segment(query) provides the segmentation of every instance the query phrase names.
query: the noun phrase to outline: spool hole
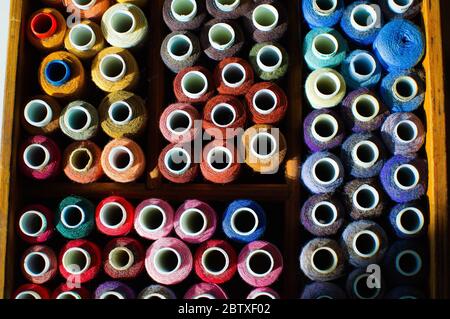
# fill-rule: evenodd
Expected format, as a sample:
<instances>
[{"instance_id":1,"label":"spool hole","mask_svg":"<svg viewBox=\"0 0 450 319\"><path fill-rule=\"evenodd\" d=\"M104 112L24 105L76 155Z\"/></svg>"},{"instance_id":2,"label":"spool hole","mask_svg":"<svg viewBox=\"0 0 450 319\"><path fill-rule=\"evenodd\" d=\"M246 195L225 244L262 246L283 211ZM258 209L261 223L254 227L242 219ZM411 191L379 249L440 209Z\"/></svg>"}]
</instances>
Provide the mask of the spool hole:
<instances>
[{"instance_id":1,"label":"spool hole","mask_svg":"<svg viewBox=\"0 0 450 319\"><path fill-rule=\"evenodd\" d=\"M333 204L329 202L321 202L323 203L319 203L314 207L312 215L314 221L321 226L327 226L332 224L337 218L337 210L334 204Z\"/></svg>"},{"instance_id":2,"label":"spool hole","mask_svg":"<svg viewBox=\"0 0 450 319\"><path fill-rule=\"evenodd\" d=\"M154 259L154 263L155 267L158 272L167 274L171 273L175 271L179 268L181 262L179 254L174 249L170 248L164 248L159 250L156 254Z\"/></svg>"},{"instance_id":3,"label":"spool hole","mask_svg":"<svg viewBox=\"0 0 450 319\"><path fill-rule=\"evenodd\" d=\"M112 104L111 105L108 111L109 115L109 116L116 124L123 125L128 123L131 119L133 115L131 106L127 103L123 101L119 101Z\"/></svg>"},{"instance_id":4,"label":"spool hole","mask_svg":"<svg viewBox=\"0 0 450 319\"><path fill-rule=\"evenodd\" d=\"M207 158L207 161L209 165L214 171L219 172L225 171L227 169L231 166L233 161L231 152L227 149L224 147L216 147L209 151Z\"/></svg>"},{"instance_id":5,"label":"spool hole","mask_svg":"<svg viewBox=\"0 0 450 319\"><path fill-rule=\"evenodd\" d=\"M405 231L410 234L413 234L418 232L422 229L424 222L424 218L422 213L419 209L412 207L413 208L408 208L402 211L399 215L399 223L403 229Z\"/></svg>"},{"instance_id":6,"label":"spool hole","mask_svg":"<svg viewBox=\"0 0 450 319\"><path fill-rule=\"evenodd\" d=\"M126 71L126 64L124 60L120 55L116 54L106 55L101 61L100 64L100 71L104 78L110 81L117 81L125 75Z\"/></svg>"},{"instance_id":7,"label":"spool hole","mask_svg":"<svg viewBox=\"0 0 450 319\"><path fill-rule=\"evenodd\" d=\"M262 67L268 69L272 69L277 67L281 64L282 58L282 54L280 50L276 47L274 46L268 45L262 48L261 48L257 55L257 59Z\"/></svg>"},{"instance_id":8,"label":"spool hole","mask_svg":"<svg viewBox=\"0 0 450 319\"><path fill-rule=\"evenodd\" d=\"M418 184L419 180L419 174L417 170L414 166L410 165L400 165L402 166L398 167L395 173L395 181L398 187L402 189L410 189L414 187Z\"/></svg>"},{"instance_id":9,"label":"spool hole","mask_svg":"<svg viewBox=\"0 0 450 319\"><path fill-rule=\"evenodd\" d=\"M328 12L332 11L336 8L337 4L337 0L314 0L314 3L317 8L320 9L321 12Z\"/></svg>"},{"instance_id":10,"label":"spool hole","mask_svg":"<svg viewBox=\"0 0 450 319\"><path fill-rule=\"evenodd\" d=\"M266 158L271 156L275 153L277 148L277 144L275 138L271 134L267 133L257 133L259 134L255 135L251 144L252 151L257 157Z\"/></svg>"},{"instance_id":11,"label":"spool hole","mask_svg":"<svg viewBox=\"0 0 450 319\"><path fill-rule=\"evenodd\" d=\"M400 121L402 122L398 123L395 129L396 130L396 134L401 141L406 143L411 142L416 139L418 134L418 130L416 125L414 122L410 121Z\"/></svg>"},{"instance_id":12,"label":"spool hole","mask_svg":"<svg viewBox=\"0 0 450 319\"><path fill-rule=\"evenodd\" d=\"M168 43L168 49L171 54L179 59L185 57L185 56L189 56L193 49L193 46L191 40L186 35L178 34L170 38L169 42Z\"/></svg>"},{"instance_id":13,"label":"spool hole","mask_svg":"<svg viewBox=\"0 0 450 319\"><path fill-rule=\"evenodd\" d=\"M88 111L88 110L81 106L76 106L67 110L66 115L65 113L64 119L66 126L71 130L77 132L83 131L89 127L91 121L91 117Z\"/></svg>"},{"instance_id":14,"label":"spool hole","mask_svg":"<svg viewBox=\"0 0 450 319\"><path fill-rule=\"evenodd\" d=\"M83 24L80 24L76 25L70 30L69 35L70 41L75 47L80 48L86 48L91 45L95 44L95 34L91 27L89 25Z\"/></svg>"},{"instance_id":15,"label":"spool hole","mask_svg":"<svg viewBox=\"0 0 450 319\"><path fill-rule=\"evenodd\" d=\"M47 221L45 216L41 213L37 211L27 211L20 217L19 222L19 226L22 232L26 235L31 237L35 237L42 233L46 230Z\"/></svg>"},{"instance_id":16,"label":"spool hole","mask_svg":"<svg viewBox=\"0 0 450 319\"><path fill-rule=\"evenodd\" d=\"M370 6L365 4L361 4L361 5L356 6L353 10L351 14L352 19L359 27L367 29L371 27L375 24L376 20L376 13L374 9Z\"/></svg>"},{"instance_id":17,"label":"spool hole","mask_svg":"<svg viewBox=\"0 0 450 319\"><path fill-rule=\"evenodd\" d=\"M377 100L373 97L369 95L363 95L358 98L354 104L354 109L353 107L352 111L357 119L364 122L368 121L372 119L378 114L379 110L379 105Z\"/></svg>"},{"instance_id":18,"label":"spool hole","mask_svg":"<svg viewBox=\"0 0 450 319\"><path fill-rule=\"evenodd\" d=\"M378 155L373 146L373 145L366 143L361 143L356 149L356 156L361 162L366 163L370 163L374 162L375 159L375 162L378 156ZM375 147L377 146L374 143Z\"/></svg>"},{"instance_id":19,"label":"spool hole","mask_svg":"<svg viewBox=\"0 0 450 319\"><path fill-rule=\"evenodd\" d=\"M214 124L219 127L227 127L234 123L236 119L236 112L233 106L229 104L225 103L221 103L215 106L214 106L211 112L211 117Z\"/></svg>"},{"instance_id":20,"label":"spool hole","mask_svg":"<svg viewBox=\"0 0 450 319\"><path fill-rule=\"evenodd\" d=\"M27 147L24 152L24 158L25 162L30 168L34 169L38 169L43 166L45 166L47 162L48 164L49 158L48 150L42 145L38 144L32 144Z\"/></svg>"},{"instance_id":21,"label":"spool hole","mask_svg":"<svg viewBox=\"0 0 450 319\"><path fill-rule=\"evenodd\" d=\"M237 87L242 84L245 80L246 74L246 72L244 68L241 64L235 63L231 63L227 65L223 69L222 73L222 77L226 85L232 87Z\"/></svg>"},{"instance_id":22,"label":"spool hole","mask_svg":"<svg viewBox=\"0 0 450 319\"><path fill-rule=\"evenodd\" d=\"M220 274L226 271L228 267L229 261L228 256L224 250L220 248L209 248L203 253L202 260L203 267L210 273L215 274Z\"/></svg>"},{"instance_id":23,"label":"spool hole","mask_svg":"<svg viewBox=\"0 0 450 319\"><path fill-rule=\"evenodd\" d=\"M318 182L321 183L326 184L334 182L338 177L339 173L338 171L338 167L335 161L331 159L322 159L317 162L313 169L314 174Z\"/></svg>"},{"instance_id":24,"label":"spool hole","mask_svg":"<svg viewBox=\"0 0 450 319\"><path fill-rule=\"evenodd\" d=\"M61 213L61 220L64 225L69 228L75 228L79 226L83 223L85 216L84 212L82 208L76 205L69 205L65 207L64 207Z\"/></svg>"},{"instance_id":25,"label":"spool hole","mask_svg":"<svg viewBox=\"0 0 450 319\"><path fill-rule=\"evenodd\" d=\"M24 116L27 122L32 125L38 127L43 127L48 124L49 124L53 116L51 107L43 100L31 100L25 107L24 112Z\"/></svg>"},{"instance_id":26,"label":"spool hole","mask_svg":"<svg viewBox=\"0 0 450 319\"><path fill-rule=\"evenodd\" d=\"M60 60L55 60L51 61L46 65L45 72L46 77L49 81L50 82L56 86L62 85L63 84L67 81L70 76L70 67L67 63L67 62Z\"/></svg>"},{"instance_id":27,"label":"spool hole","mask_svg":"<svg viewBox=\"0 0 450 319\"><path fill-rule=\"evenodd\" d=\"M370 54L366 53L360 53L353 58L351 62L351 67L352 69L358 76L366 78L371 76L375 71L376 67L376 63L374 59Z\"/></svg>"},{"instance_id":28,"label":"spool hole","mask_svg":"<svg viewBox=\"0 0 450 319\"><path fill-rule=\"evenodd\" d=\"M323 56L330 56L335 54L338 50L338 44L337 40L333 35L326 33L322 34L320 34L315 37L313 41L313 47L316 52Z\"/></svg>"},{"instance_id":29,"label":"spool hole","mask_svg":"<svg viewBox=\"0 0 450 319\"><path fill-rule=\"evenodd\" d=\"M218 23L210 27L209 33L209 40L212 46L217 49L222 50L232 45L234 41L235 37L235 32L233 28L229 24L223 23Z\"/></svg>"},{"instance_id":30,"label":"spool hole","mask_svg":"<svg viewBox=\"0 0 450 319\"><path fill-rule=\"evenodd\" d=\"M340 88L340 84L339 80L334 74L330 73L324 73L320 75L319 76L316 81L316 88L317 92L318 92L326 98L328 98L338 93L338 92Z\"/></svg>"},{"instance_id":31,"label":"spool hole","mask_svg":"<svg viewBox=\"0 0 450 319\"><path fill-rule=\"evenodd\" d=\"M206 92L208 85L207 80L205 75L200 72L196 71L193 71L189 72L185 75L184 76L182 80L182 87L186 92L186 93L191 95L194 96L200 96L204 93Z\"/></svg>"},{"instance_id":32,"label":"spool hole","mask_svg":"<svg viewBox=\"0 0 450 319\"><path fill-rule=\"evenodd\" d=\"M273 91L267 89L263 89L255 93L253 100L253 105L256 111L257 111L262 114L268 114L272 112L276 107L278 102L277 97Z\"/></svg>"},{"instance_id":33,"label":"spool hole","mask_svg":"<svg viewBox=\"0 0 450 319\"><path fill-rule=\"evenodd\" d=\"M354 242L353 247L356 253L364 257L370 257L374 255L378 252L379 246L379 242L378 238L376 234L370 231L365 231L358 233L354 238Z\"/></svg>"},{"instance_id":34,"label":"spool hole","mask_svg":"<svg viewBox=\"0 0 450 319\"><path fill-rule=\"evenodd\" d=\"M24 292L20 292L15 298L15 299L20 300L31 300L42 299L40 295L37 292L33 291L22 291Z\"/></svg>"},{"instance_id":35,"label":"spool hole","mask_svg":"<svg viewBox=\"0 0 450 319\"><path fill-rule=\"evenodd\" d=\"M195 13L196 9L196 5L195 0L173 0L172 2L171 9L172 7L172 12L176 14L177 16L182 17L183 21L188 17Z\"/></svg>"},{"instance_id":36,"label":"spool hole","mask_svg":"<svg viewBox=\"0 0 450 319\"><path fill-rule=\"evenodd\" d=\"M74 150L70 156L70 164L75 170L79 171L83 171L89 169L93 160L92 155L88 149L80 148L82 149L78 149Z\"/></svg>"},{"instance_id":37,"label":"spool hole","mask_svg":"<svg viewBox=\"0 0 450 319\"><path fill-rule=\"evenodd\" d=\"M89 268L91 260L90 261L90 256L88 252L80 248L71 248L65 252L63 256L62 261L64 267L69 273L74 274L81 274Z\"/></svg>"},{"instance_id":38,"label":"spool hole","mask_svg":"<svg viewBox=\"0 0 450 319\"><path fill-rule=\"evenodd\" d=\"M135 23L135 19L130 12L122 10L118 11L117 11L112 15L110 23L111 23L111 27L115 32L120 33L126 33L132 31L134 28Z\"/></svg>"},{"instance_id":39,"label":"spool hole","mask_svg":"<svg viewBox=\"0 0 450 319\"><path fill-rule=\"evenodd\" d=\"M190 166L191 161L189 155L184 149L180 148L173 148L166 154L165 159L165 164L171 173L177 174L181 174L187 170Z\"/></svg>"},{"instance_id":40,"label":"spool hole","mask_svg":"<svg viewBox=\"0 0 450 319\"><path fill-rule=\"evenodd\" d=\"M393 88L394 94L399 100L404 101L409 101L411 100L417 95L418 91L418 85L415 79L409 76L402 76L397 79L394 83L394 87Z\"/></svg>"},{"instance_id":41,"label":"spool hole","mask_svg":"<svg viewBox=\"0 0 450 319\"><path fill-rule=\"evenodd\" d=\"M57 23L56 18L51 14L42 12L34 16L31 22L31 27L33 34L34 34L40 38L47 38L51 36L55 33L57 27Z\"/></svg>"},{"instance_id":42,"label":"spool hole","mask_svg":"<svg viewBox=\"0 0 450 319\"><path fill-rule=\"evenodd\" d=\"M100 210L100 217L101 223L105 226L109 228L115 228L119 227L125 223L127 217L127 213L125 209L120 203L110 202L103 205Z\"/></svg>"},{"instance_id":43,"label":"spool hole","mask_svg":"<svg viewBox=\"0 0 450 319\"><path fill-rule=\"evenodd\" d=\"M254 276L261 277L265 276L271 272L274 266L274 262L273 258L270 253L264 250L256 250L250 254L247 260L247 268Z\"/></svg>"},{"instance_id":44,"label":"spool hole","mask_svg":"<svg viewBox=\"0 0 450 319\"><path fill-rule=\"evenodd\" d=\"M370 187L361 188L356 191L355 196L355 200L357 204L358 207L363 209L366 210L373 209L377 206L379 199L378 193L374 188L369 186Z\"/></svg>"},{"instance_id":45,"label":"spool hole","mask_svg":"<svg viewBox=\"0 0 450 319\"><path fill-rule=\"evenodd\" d=\"M50 268L48 257L42 253L34 252L32 252L25 257L24 263L24 267L27 273L32 276L39 276L45 274L48 270L49 266Z\"/></svg>"},{"instance_id":46,"label":"spool hole","mask_svg":"<svg viewBox=\"0 0 450 319\"><path fill-rule=\"evenodd\" d=\"M110 153L109 156L109 162L113 169L117 170L118 171L124 171L126 170L133 165L134 160L134 156L133 155L129 149L125 147L119 146L120 147L113 148Z\"/></svg>"},{"instance_id":47,"label":"spool hole","mask_svg":"<svg viewBox=\"0 0 450 319\"><path fill-rule=\"evenodd\" d=\"M259 29L264 31L268 31L276 26L279 18L279 14L276 8L269 4L261 4L254 9L252 16L254 25Z\"/></svg>"},{"instance_id":48,"label":"spool hole","mask_svg":"<svg viewBox=\"0 0 450 319\"><path fill-rule=\"evenodd\" d=\"M206 230L208 223L205 215L202 211L195 209L189 209L182 213L179 223L180 223L180 228L182 232L190 236L194 236L198 235L202 233Z\"/></svg>"},{"instance_id":49,"label":"spool hole","mask_svg":"<svg viewBox=\"0 0 450 319\"><path fill-rule=\"evenodd\" d=\"M328 273L332 271L336 268L337 262L337 257L335 252L330 248L326 247L322 247L314 251L313 253L311 262L314 268L318 271L322 273Z\"/></svg>"},{"instance_id":50,"label":"spool hole","mask_svg":"<svg viewBox=\"0 0 450 319\"><path fill-rule=\"evenodd\" d=\"M166 216L165 217L165 212L160 207L153 205L151 205L146 207L141 211L140 216L140 222L142 226L146 229L150 231L155 231L162 228L165 224Z\"/></svg>"},{"instance_id":51,"label":"spool hole","mask_svg":"<svg viewBox=\"0 0 450 319\"><path fill-rule=\"evenodd\" d=\"M380 289L375 287L374 288L370 288L367 283L367 279L368 275L361 275L361 276L357 278L354 284L354 291L359 298L362 299L372 299L377 297L380 292Z\"/></svg>"},{"instance_id":52,"label":"spool hole","mask_svg":"<svg viewBox=\"0 0 450 319\"><path fill-rule=\"evenodd\" d=\"M134 257L132 252L127 248L123 247L116 247L110 252L109 257L109 262L114 269L119 270L125 270L131 267L134 261Z\"/></svg>"},{"instance_id":53,"label":"spool hole","mask_svg":"<svg viewBox=\"0 0 450 319\"><path fill-rule=\"evenodd\" d=\"M317 136L319 140L323 141L327 141L335 137L338 132L339 127L336 119L332 115L326 114L321 114L313 121L312 126L312 130Z\"/></svg>"},{"instance_id":54,"label":"spool hole","mask_svg":"<svg viewBox=\"0 0 450 319\"><path fill-rule=\"evenodd\" d=\"M421 269L422 265L421 257L418 255L416 251L410 250L405 250L400 253L396 258L396 266L398 270L402 275L407 276L412 276L417 275Z\"/></svg>"},{"instance_id":55,"label":"spool hole","mask_svg":"<svg viewBox=\"0 0 450 319\"><path fill-rule=\"evenodd\" d=\"M234 231L240 235L245 236L253 233L256 229L258 227L259 221L258 217L254 211L250 209L246 208L242 208L235 211L232 215L231 222L231 226Z\"/></svg>"}]
</instances>

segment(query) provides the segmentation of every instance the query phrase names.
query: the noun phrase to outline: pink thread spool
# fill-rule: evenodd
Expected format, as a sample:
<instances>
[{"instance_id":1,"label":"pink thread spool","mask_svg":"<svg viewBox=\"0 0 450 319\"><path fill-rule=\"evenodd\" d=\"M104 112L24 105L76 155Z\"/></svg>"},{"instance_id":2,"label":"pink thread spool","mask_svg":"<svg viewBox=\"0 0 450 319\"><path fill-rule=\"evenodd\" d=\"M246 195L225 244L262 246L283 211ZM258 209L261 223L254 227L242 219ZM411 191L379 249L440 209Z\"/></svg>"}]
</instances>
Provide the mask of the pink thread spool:
<instances>
[{"instance_id":1,"label":"pink thread spool","mask_svg":"<svg viewBox=\"0 0 450 319\"><path fill-rule=\"evenodd\" d=\"M200 283L193 286L188 290L184 296L184 299L228 299L228 297L223 289L218 286L219 285L208 283Z\"/></svg>"},{"instance_id":2,"label":"pink thread spool","mask_svg":"<svg viewBox=\"0 0 450 319\"><path fill-rule=\"evenodd\" d=\"M134 227L137 233L142 237L151 240L156 240L168 236L173 229L174 217L174 211L171 205L166 201L159 199L147 199L140 203L137 207L135 212Z\"/></svg>"},{"instance_id":3,"label":"pink thread spool","mask_svg":"<svg viewBox=\"0 0 450 319\"><path fill-rule=\"evenodd\" d=\"M53 235L54 231L54 222L53 224L54 214L48 208L42 205L31 205L26 207L20 212L17 227L17 231L20 237L25 241L31 244L43 243L47 241Z\"/></svg>"},{"instance_id":4,"label":"pink thread spool","mask_svg":"<svg viewBox=\"0 0 450 319\"><path fill-rule=\"evenodd\" d=\"M159 124L160 130L165 139L172 143L187 143L195 139L201 133L202 125L196 125L195 121L201 121L201 117L197 109L191 105L186 103L176 103L168 106L161 115Z\"/></svg>"},{"instance_id":5,"label":"pink thread spool","mask_svg":"<svg viewBox=\"0 0 450 319\"><path fill-rule=\"evenodd\" d=\"M280 297L278 293L274 290L268 287L260 287L262 288L257 288L251 291L247 297L247 299L256 299L260 300L263 299L280 299Z\"/></svg>"}]
</instances>

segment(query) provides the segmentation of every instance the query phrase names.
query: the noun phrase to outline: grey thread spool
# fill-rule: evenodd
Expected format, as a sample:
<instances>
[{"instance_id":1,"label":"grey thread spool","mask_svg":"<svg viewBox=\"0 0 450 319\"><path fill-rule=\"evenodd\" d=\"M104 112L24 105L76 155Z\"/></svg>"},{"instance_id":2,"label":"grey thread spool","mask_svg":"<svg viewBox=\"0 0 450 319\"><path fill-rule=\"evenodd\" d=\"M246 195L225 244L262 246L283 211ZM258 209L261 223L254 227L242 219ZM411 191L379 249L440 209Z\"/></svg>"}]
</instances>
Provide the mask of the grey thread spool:
<instances>
[{"instance_id":1,"label":"grey thread spool","mask_svg":"<svg viewBox=\"0 0 450 319\"><path fill-rule=\"evenodd\" d=\"M312 280L319 281L327 281L334 280L343 276L345 271L346 259L341 247L335 240L324 238L316 238L307 243L303 248L300 255L300 268L306 276Z\"/></svg>"},{"instance_id":2,"label":"grey thread spool","mask_svg":"<svg viewBox=\"0 0 450 319\"><path fill-rule=\"evenodd\" d=\"M373 134L369 132L366 133L356 133L347 138L342 145L341 154L341 158L346 169L349 174L356 178L368 178L378 176L385 162L386 154L383 143Z\"/></svg>"},{"instance_id":3,"label":"grey thread spool","mask_svg":"<svg viewBox=\"0 0 450 319\"><path fill-rule=\"evenodd\" d=\"M89 103L82 101L74 101L64 108L59 119L61 129L63 133L74 140L78 141L87 140L95 136L98 130L99 120L97 109Z\"/></svg>"},{"instance_id":4,"label":"grey thread spool","mask_svg":"<svg viewBox=\"0 0 450 319\"><path fill-rule=\"evenodd\" d=\"M373 221L363 220L350 223L344 230L342 236L342 244L347 253L349 262L352 265L356 267L365 267L371 264L375 264L382 260L388 247L388 238L383 228Z\"/></svg>"},{"instance_id":5,"label":"grey thread spool","mask_svg":"<svg viewBox=\"0 0 450 319\"><path fill-rule=\"evenodd\" d=\"M346 299L346 295L344 291L337 285L333 283L327 282L313 282L313 283L306 285L299 299Z\"/></svg>"},{"instance_id":6,"label":"grey thread spool","mask_svg":"<svg viewBox=\"0 0 450 319\"><path fill-rule=\"evenodd\" d=\"M343 192L347 209L351 218L355 220L368 219L373 219L379 217L384 213L385 209L386 197L382 189L375 178L371 179L356 179L347 183L344 187Z\"/></svg>"},{"instance_id":7,"label":"grey thread spool","mask_svg":"<svg viewBox=\"0 0 450 319\"><path fill-rule=\"evenodd\" d=\"M237 19L250 11L253 5L253 0L206 0L206 7L209 14L216 18L225 19Z\"/></svg>"},{"instance_id":8,"label":"grey thread spool","mask_svg":"<svg viewBox=\"0 0 450 319\"><path fill-rule=\"evenodd\" d=\"M346 283L347 296L353 299L380 299L383 297L385 289L385 282L382 275L380 278L373 278L373 280L367 278L372 275L366 271L368 270L364 267L362 268L358 268L351 272L348 277ZM378 280L377 284L372 287L368 287L368 282L375 284L375 280Z\"/></svg>"},{"instance_id":9,"label":"grey thread spool","mask_svg":"<svg viewBox=\"0 0 450 319\"><path fill-rule=\"evenodd\" d=\"M202 25L207 16L207 12L205 6L204 1L194 0L165 0L163 7L163 12L162 12L164 21L171 31L194 30L199 29Z\"/></svg>"},{"instance_id":10,"label":"grey thread spool","mask_svg":"<svg viewBox=\"0 0 450 319\"><path fill-rule=\"evenodd\" d=\"M201 45L205 54L210 58L217 61L220 61L228 57L232 57L238 54L241 50L245 42L245 37L238 23L233 20L221 19L212 19L203 26L200 37Z\"/></svg>"},{"instance_id":11,"label":"grey thread spool","mask_svg":"<svg viewBox=\"0 0 450 319\"><path fill-rule=\"evenodd\" d=\"M198 60L202 52L199 39L193 33L186 31L174 31L166 36L161 46L160 54L163 61L168 68L175 73L180 72L183 68L194 66Z\"/></svg>"}]
</instances>

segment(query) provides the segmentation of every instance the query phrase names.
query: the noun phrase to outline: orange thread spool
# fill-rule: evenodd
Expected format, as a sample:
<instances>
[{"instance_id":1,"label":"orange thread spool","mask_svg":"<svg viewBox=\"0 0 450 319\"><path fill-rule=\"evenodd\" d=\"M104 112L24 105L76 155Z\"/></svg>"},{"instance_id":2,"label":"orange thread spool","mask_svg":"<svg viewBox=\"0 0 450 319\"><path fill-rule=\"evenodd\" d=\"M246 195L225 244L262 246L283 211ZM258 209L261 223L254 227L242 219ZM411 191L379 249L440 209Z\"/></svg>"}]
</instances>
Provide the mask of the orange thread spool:
<instances>
[{"instance_id":1,"label":"orange thread spool","mask_svg":"<svg viewBox=\"0 0 450 319\"><path fill-rule=\"evenodd\" d=\"M61 108L57 100L48 96L35 96L26 104L21 115L21 122L24 129L31 135L47 135L53 133L59 129L59 119L61 111Z\"/></svg>"},{"instance_id":2,"label":"orange thread spool","mask_svg":"<svg viewBox=\"0 0 450 319\"><path fill-rule=\"evenodd\" d=\"M70 52L74 54L81 59L91 59L95 57L105 46L105 41L103 35L99 26L95 23L89 20L85 20L78 24L77 24L67 31L64 41L65 48Z\"/></svg>"},{"instance_id":3,"label":"orange thread spool","mask_svg":"<svg viewBox=\"0 0 450 319\"><path fill-rule=\"evenodd\" d=\"M41 51L48 51L57 50L63 46L64 38L67 28L65 19L56 9L50 8L44 8L33 13L28 21L26 34L30 43Z\"/></svg>"},{"instance_id":4,"label":"orange thread spool","mask_svg":"<svg viewBox=\"0 0 450 319\"><path fill-rule=\"evenodd\" d=\"M63 169L66 176L71 180L77 183L86 184L94 182L101 178L103 174L103 170L101 164L101 149L94 143L90 141L84 141L80 142L76 142L69 145L64 152L63 159Z\"/></svg>"},{"instance_id":5,"label":"orange thread spool","mask_svg":"<svg viewBox=\"0 0 450 319\"><path fill-rule=\"evenodd\" d=\"M82 19L100 19L103 14L111 5L110 0L63 0L63 4L67 7L68 11L79 14Z\"/></svg>"},{"instance_id":6,"label":"orange thread spool","mask_svg":"<svg viewBox=\"0 0 450 319\"><path fill-rule=\"evenodd\" d=\"M202 153L202 160L200 167L203 177L210 182L221 184L226 184L235 181L239 176L241 169L241 165L238 161L238 153L235 147L232 148L226 140L215 140L206 145Z\"/></svg>"}]
</instances>

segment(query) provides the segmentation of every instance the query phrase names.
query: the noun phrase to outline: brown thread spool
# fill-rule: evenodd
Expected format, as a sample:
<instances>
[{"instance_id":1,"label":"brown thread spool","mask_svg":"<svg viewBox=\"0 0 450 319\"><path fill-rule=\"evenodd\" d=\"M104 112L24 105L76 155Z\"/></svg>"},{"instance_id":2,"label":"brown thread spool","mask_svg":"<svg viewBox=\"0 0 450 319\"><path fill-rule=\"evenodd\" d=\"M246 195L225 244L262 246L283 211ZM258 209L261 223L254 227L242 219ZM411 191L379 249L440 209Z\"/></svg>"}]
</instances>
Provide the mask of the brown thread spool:
<instances>
[{"instance_id":1,"label":"brown thread spool","mask_svg":"<svg viewBox=\"0 0 450 319\"><path fill-rule=\"evenodd\" d=\"M161 115L159 124L160 130L165 139L172 143L186 143L192 141L201 134L202 129L202 125L198 125L196 121L201 121L201 117L196 108L189 104L183 103L176 103L168 106Z\"/></svg>"},{"instance_id":2,"label":"brown thread spool","mask_svg":"<svg viewBox=\"0 0 450 319\"><path fill-rule=\"evenodd\" d=\"M63 159L63 169L66 176L71 180L77 183L84 184L92 183L100 179L104 173L101 164L101 149L94 143L90 141L83 141L81 142L75 142L69 145L64 152Z\"/></svg>"},{"instance_id":3,"label":"brown thread spool","mask_svg":"<svg viewBox=\"0 0 450 319\"><path fill-rule=\"evenodd\" d=\"M103 99L99 107L100 122L103 130L107 135L113 138L118 138L125 137L132 138L141 135L145 130L147 123L147 112L144 101L142 98L130 92L124 91L117 91L109 94Z\"/></svg>"},{"instance_id":4,"label":"brown thread spool","mask_svg":"<svg viewBox=\"0 0 450 319\"><path fill-rule=\"evenodd\" d=\"M95 23L89 20L85 20L80 23L75 25L70 29L66 33L64 44L66 49L70 52L74 54L81 59L86 60L91 59L97 55L105 46L105 41L103 35L99 26Z\"/></svg>"},{"instance_id":5,"label":"brown thread spool","mask_svg":"<svg viewBox=\"0 0 450 319\"><path fill-rule=\"evenodd\" d=\"M192 103L203 103L209 100L216 94L213 86L212 77L209 71L205 67L199 66L195 66L186 68L179 72L175 78L173 85L174 93L179 102Z\"/></svg>"},{"instance_id":6,"label":"brown thread spool","mask_svg":"<svg viewBox=\"0 0 450 319\"><path fill-rule=\"evenodd\" d=\"M99 19L110 6L111 5L110 0L63 0L64 7L65 5L68 11L73 13L77 13L82 19Z\"/></svg>"},{"instance_id":7,"label":"brown thread spool","mask_svg":"<svg viewBox=\"0 0 450 319\"><path fill-rule=\"evenodd\" d=\"M121 138L113 140L107 144L103 150L101 158L102 167L106 175L115 182L126 183L137 180L143 173L145 169L145 156L140 146L131 140L126 138Z\"/></svg>"},{"instance_id":8,"label":"brown thread spool","mask_svg":"<svg viewBox=\"0 0 450 319\"><path fill-rule=\"evenodd\" d=\"M274 124L280 122L285 116L288 106L288 100L286 94L279 86L274 83L268 82L261 82L263 83L258 83L252 86L246 95L245 98L251 114L252 121L256 124Z\"/></svg>"},{"instance_id":9,"label":"brown thread spool","mask_svg":"<svg viewBox=\"0 0 450 319\"><path fill-rule=\"evenodd\" d=\"M194 30L200 28L207 16L207 14L204 1L192 0L165 0L163 7L163 18L166 24L171 31Z\"/></svg>"},{"instance_id":10,"label":"brown thread spool","mask_svg":"<svg viewBox=\"0 0 450 319\"><path fill-rule=\"evenodd\" d=\"M66 32L66 22L63 16L56 9L50 8L44 8L33 13L30 18L27 25L27 37L31 44L40 50L49 51L57 50L63 46L64 36Z\"/></svg>"},{"instance_id":11,"label":"brown thread spool","mask_svg":"<svg viewBox=\"0 0 450 319\"><path fill-rule=\"evenodd\" d=\"M114 47L110 47L101 51L94 59L92 65L92 78L95 84L102 90L106 92L113 92L123 90L133 90L138 83L140 74L138 65L134 57L128 50Z\"/></svg>"},{"instance_id":12,"label":"brown thread spool","mask_svg":"<svg viewBox=\"0 0 450 319\"><path fill-rule=\"evenodd\" d=\"M76 56L71 53L63 51L57 51L45 57L40 66L39 70L38 81L44 92L50 96L58 98L75 99L81 96L85 88L86 82L84 67Z\"/></svg>"},{"instance_id":13,"label":"brown thread spool","mask_svg":"<svg viewBox=\"0 0 450 319\"><path fill-rule=\"evenodd\" d=\"M202 153L202 160L200 167L203 177L208 181L219 184L226 184L235 181L239 176L241 169L241 165L238 161L238 151L230 144L231 142L223 140L215 140L206 145Z\"/></svg>"},{"instance_id":14,"label":"brown thread spool","mask_svg":"<svg viewBox=\"0 0 450 319\"><path fill-rule=\"evenodd\" d=\"M36 96L26 104L21 115L21 121L22 125L27 132L32 135L45 135L53 133L59 129L59 119L61 108L57 100L48 96Z\"/></svg>"},{"instance_id":15,"label":"brown thread spool","mask_svg":"<svg viewBox=\"0 0 450 319\"><path fill-rule=\"evenodd\" d=\"M256 172L264 174L273 174L277 172L286 155L287 149L286 141L282 133L277 129L269 125L259 124L247 129L242 137L242 141L245 151L245 163Z\"/></svg>"},{"instance_id":16,"label":"brown thread spool","mask_svg":"<svg viewBox=\"0 0 450 319\"><path fill-rule=\"evenodd\" d=\"M143 8L147 5L148 1L146 0L117 0L118 3L128 3L136 5L142 8Z\"/></svg>"},{"instance_id":17,"label":"brown thread spool","mask_svg":"<svg viewBox=\"0 0 450 319\"><path fill-rule=\"evenodd\" d=\"M189 147L182 144L171 144L164 148L159 157L158 162L158 167L161 173L165 178L174 183L188 183L194 180L198 176L199 165L195 162Z\"/></svg>"},{"instance_id":18,"label":"brown thread spool","mask_svg":"<svg viewBox=\"0 0 450 319\"><path fill-rule=\"evenodd\" d=\"M242 103L236 98L232 96L222 95L218 95L207 102L203 111L203 127L206 132L217 139L224 139L226 140L237 136L244 127L247 120L247 114L246 109Z\"/></svg>"},{"instance_id":19,"label":"brown thread spool","mask_svg":"<svg viewBox=\"0 0 450 319\"><path fill-rule=\"evenodd\" d=\"M229 57L219 62L214 71L214 78L217 89L220 94L240 96L238 95L245 95L252 86L254 82L254 74L253 69L247 61L241 58Z\"/></svg>"},{"instance_id":20,"label":"brown thread spool","mask_svg":"<svg viewBox=\"0 0 450 319\"><path fill-rule=\"evenodd\" d=\"M250 11L253 5L253 1L251 0L206 0L206 7L210 15L214 16L215 18L228 19L237 19L245 14Z\"/></svg>"}]
</instances>

